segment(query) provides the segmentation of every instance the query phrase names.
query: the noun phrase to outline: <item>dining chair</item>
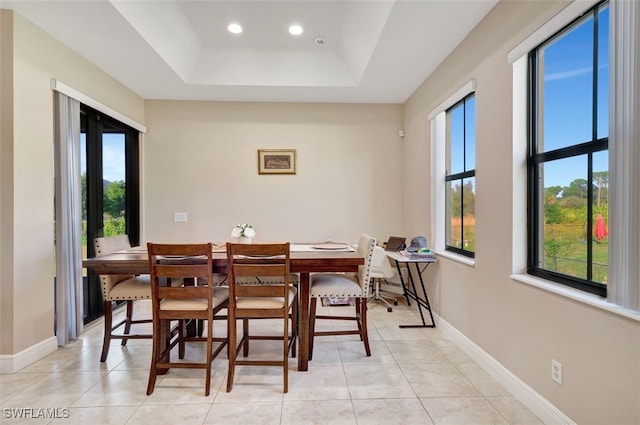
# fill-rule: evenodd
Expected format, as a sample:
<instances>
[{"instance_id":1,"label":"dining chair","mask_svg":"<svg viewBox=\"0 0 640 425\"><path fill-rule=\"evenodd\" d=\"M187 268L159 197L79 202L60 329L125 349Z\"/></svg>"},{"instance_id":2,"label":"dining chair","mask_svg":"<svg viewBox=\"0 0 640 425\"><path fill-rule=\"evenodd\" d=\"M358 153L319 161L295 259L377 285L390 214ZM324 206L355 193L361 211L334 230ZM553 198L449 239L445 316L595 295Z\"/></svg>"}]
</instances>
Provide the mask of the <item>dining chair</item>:
<instances>
[{"instance_id":1,"label":"dining chair","mask_svg":"<svg viewBox=\"0 0 640 425\"><path fill-rule=\"evenodd\" d=\"M147 243L148 259L151 276L153 324L153 338L152 357L147 392L147 396L153 393L158 372L171 368L196 368L205 369L205 397L210 394L211 371L212 361L228 343L228 337L213 337L213 317L223 309L227 307L229 295L228 288L213 286L212 265L212 244L163 244ZM206 357L204 362L187 361L171 362L170 353L174 345L192 341L206 343ZM206 325L206 336L187 336L185 326L187 320L200 320ZM168 330L170 321L179 321L179 331L177 337L171 338ZM180 345L179 358L184 358L184 346ZM176 286L176 281L182 280L183 284ZM213 342L219 343L214 351Z\"/></svg>"},{"instance_id":2,"label":"dining chair","mask_svg":"<svg viewBox=\"0 0 640 425\"><path fill-rule=\"evenodd\" d=\"M288 360L289 350L295 356L294 350L297 333L297 294L290 281L290 243L254 244L243 244L227 243L227 258L229 281L228 331L229 339L229 365L226 391L231 392L236 366L279 366L283 368L283 392L288 393ZM282 340L282 358L275 360L249 359L249 340ZM249 329L249 319L268 319L277 318L282 320L282 336L251 335ZM242 320L242 336L238 344L236 325L238 319ZM255 276L270 276L271 284L255 280ZM243 352L243 359L237 358L241 348ZM291 329L288 325L291 317Z\"/></svg>"},{"instance_id":3,"label":"dining chair","mask_svg":"<svg viewBox=\"0 0 640 425\"><path fill-rule=\"evenodd\" d=\"M121 345L126 346L128 339L152 339L152 333L141 333L131 334L132 325L152 322L151 318L133 320L134 301L151 298L150 275L99 275L100 279L104 308L104 331L102 351L100 362L105 362L108 356L110 345L112 339L122 339ZM99 237L94 240L95 257L99 257L127 249L131 247L127 234L107 237ZM113 326L113 305L119 302L126 302L126 313L123 320ZM115 331L124 326L122 334L115 333Z\"/></svg>"},{"instance_id":4,"label":"dining chair","mask_svg":"<svg viewBox=\"0 0 640 425\"><path fill-rule=\"evenodd\" d=\"M366 355L371 356L367 327L367 304L373 254L377 239L367 234L362 234L359 240L357 251L365 260L364 265L360 265L358 274L339 273L315 273L310 276L310 293L309 340L309 360L312 360L314 340L315 336L344 335L359 335L364 344ZM349 316L317 315L317 300L326 297L353 298L355 305L355 316ZM316 332L315 327L316 319L344 320L356 322L357 329L324 331Z\"/></svg>"}]
</instances>

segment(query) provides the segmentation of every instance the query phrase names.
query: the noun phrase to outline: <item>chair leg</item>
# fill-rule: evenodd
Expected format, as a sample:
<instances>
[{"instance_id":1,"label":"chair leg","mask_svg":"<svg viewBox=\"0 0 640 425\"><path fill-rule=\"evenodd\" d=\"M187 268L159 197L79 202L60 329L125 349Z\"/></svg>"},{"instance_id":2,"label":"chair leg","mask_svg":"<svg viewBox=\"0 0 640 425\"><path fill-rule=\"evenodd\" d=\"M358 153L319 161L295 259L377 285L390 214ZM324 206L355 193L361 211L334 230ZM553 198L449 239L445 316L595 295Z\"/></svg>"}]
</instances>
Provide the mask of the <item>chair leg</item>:
<instances>
[{"instance_id":1,"label":"chair leg","mask_svg":"<svg viewBox=\"0 0 640 425\"><path fill-rule=\"evenodd\" d=\"M283 392L286 393L288 392L288 365L289 343L289 328L288 330L289 319L287 309L285 309L284 319L283 340ZM285 304L286 306L286 299Z\"/></svg>"},{"instance_id":2,"label":"chair leg","mask_svg":"<svg viewBox=\"0 0 640 425\"><path fill-rule=\"evenodd\" d=\"M187 320L179 320L179 344L178 342L179 350L179 359L183 359L185 355L186 348L185 343L185 339L183 339L187 336L186 321ZM169 339L168 343L170 343L171 338L169 333Z\"/></svg>"},{"instance_id":3,"label":"chair leg","mask_svg":"<svg viewBox=\"0 0 640 425\"><path fill-rule=\"evenodd\" d=\"M112 312L111 301L104 301L104 327L103 344L100 362L105 362L108 356L110 346L112 327Z\"/></svg>"},{"instance_id":4,"label":"chair leg","mask_svg":"<svg viewBox=\"0 0 640 425\"><path fill-rule=\"evenodd\" d=\"M361 341L363 341L363 334L361 321L362 313L361 311L362 307L362 298L356 298L355 303L356 317L356 321Z\"/></svg>"},{"instance_id":5,"label":"chair leg","mask_svg":"<svg viewBox=\"0 0 640 425\"><path fill-rule=\"evenodd\" d=\"M243 318L243 341L244 339L243 348L243 357L247 357L249 353L249 338L250 340L249 331L249 319L245 318Z\"/></svg>"},{"instance_id":6,"label":"chair leg","mask_svg":"<svg viewBox=\"0 0 640 425\"><path fill-rule=\"evenodd\" d=\"M292 307L291 318L291 336L292 340L291 345L291 354L293 358L296 358L296 341L298 337L298 304L297 299L295 299Z\"/></svg>"},{"instance_id":7,"label":"chair leg","mask_svg":"<svg viewBox=\"0 0 640 425\"><path fill-rule=\"evenodd\" d=\"M128 335L130 332L133 313L133 300L127 300L126 303L126 316L124 330L124 335ZM123 338L121 342L121 346L126 346L128 339L129 338Z\"/></svg>"},{"instance_id":8,"label":"chair leg","mask_svg":"<svg viewBox=\"0 0 640 425\"><path fill-rule=\"evenodd\" d=\"M235 362L237 353L236 346L237 333L236 328L236 319L230 315L228 317L228 340L229 338L228 347L228 372L226 392L230 392L232 388L234 376L235 368Z\"/></svg>"},{"instance_id":9,"label":"chair leg","mask_svg":"<svg viewBox=\"0 0 640 425\"><path fill-rule=\"evenodd\" d=\"M212 355L213 345L212 341L213 335L213 319L211 316L208 321L207 338L207 344L206 369L205 396L209 396L210 392Z\"/></svg>"},{"instance_id":10,"label":"chair leg","mask_svg":"<svg viewBox=\"0 0 640 425\"><path fill-rule=\"evenodd\" d=\"M309 326L309 360L312 360L315 331L316 310L317 298L313 296L310 300Z\"/></svg>"},{"instance_id":11,"label":"chair leg","mask_svg":"<svg viewBox=\"0 0 640 425\"><path fill-rule=\"evenodd\" d=\"M155 361L154 361L150 368L149 381L148 379L147 395L151 395L153 393L155 386L157 374L157 371L155 365Z\"/></svg>"},{"instance_id":12,"label":"chair leg","mask_svg":"<svg viewBox=\"0 0 640 425\"><path fill-rule=\"evenodd\" d=\"M159 320L154 319L153 324L152 351L151 361L148 384L147 391L147 395L151 395L153 393L156 381L157 375L157 370L156 363L159 359L159 350L160 340L162 337L160 331L160 326Z\"/></svg>"},{"instance_id":13,"label":"chair leg","mask_svg":"<svg viewBox=\"0 0 640 425\"><path fill-rule=\"evenodd\" d=\"M367 297L362 297L364 298L360 298L356 305L360 304L360 312L358 322L359 328L361 332L361 338L364 342L366 355L369 357L371 356L371 352L368 338L367 319Z\"/></svg>"}]
</instances>

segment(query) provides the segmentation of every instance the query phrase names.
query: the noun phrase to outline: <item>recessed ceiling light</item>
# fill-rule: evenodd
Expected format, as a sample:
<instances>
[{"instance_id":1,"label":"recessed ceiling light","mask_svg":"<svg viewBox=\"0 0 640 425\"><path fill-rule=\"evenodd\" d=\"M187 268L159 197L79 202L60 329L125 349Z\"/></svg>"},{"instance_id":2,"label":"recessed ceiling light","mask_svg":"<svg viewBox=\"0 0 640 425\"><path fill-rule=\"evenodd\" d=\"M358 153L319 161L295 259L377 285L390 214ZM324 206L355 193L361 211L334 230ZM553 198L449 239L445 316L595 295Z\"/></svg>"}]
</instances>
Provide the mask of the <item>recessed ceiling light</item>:
<instances>
[{"instance_id":1,"label":"recessed ceiling light","mask_svg":"<svg viewBox=\"0 0 640 425\"><path fill-rule=\"evenodd\" d=\"M299 25L293 25L289 27L289 33L293 35L299 35L303 33L303 28Z\"/></svg>"},{"instance_id":2,"label":"recessed ceiling light","mask_svg":"<svg viewBox=\"0 0 640 425\"><path fill-rule=\"evenodd\" d=\"M235 23L232 23L227 26L228 31L234 34L238 34L242 32L243 30L241 26L239 24Z\"/></svg>"}]
</instances>

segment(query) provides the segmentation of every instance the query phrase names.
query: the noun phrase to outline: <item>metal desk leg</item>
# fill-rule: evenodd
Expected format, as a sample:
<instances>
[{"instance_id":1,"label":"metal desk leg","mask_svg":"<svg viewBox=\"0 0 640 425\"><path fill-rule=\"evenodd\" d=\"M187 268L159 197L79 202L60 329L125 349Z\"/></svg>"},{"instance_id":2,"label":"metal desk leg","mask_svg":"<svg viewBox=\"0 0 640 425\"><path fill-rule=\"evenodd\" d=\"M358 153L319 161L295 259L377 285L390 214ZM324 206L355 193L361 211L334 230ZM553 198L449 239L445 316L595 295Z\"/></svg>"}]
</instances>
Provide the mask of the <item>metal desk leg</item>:
<instances>
[{"instance_id":1,"label":"metal desk leg","mask_svg":"<svg viewBox=\"0 0 640 425\"><path fill-rule=\"evenodd\" d=\"M409 306L411 306L410 301L410 297L405 284L400 264L397 260L394 260L396 264L402 287L405 299L406 299L408 307Z\"/></svg>"},{"instance_id":2,"label":"metal desk leg","mask_svg":"<svg viewBox=\"0 0 640 425\"><path fill-rule=\"evenodd\" d=\"M407 294L416 301L419 313L422 321L422 325L399 325L400 328L422 328L427 327L431 328L436 326L432 314L430 305L422 276L422 273L430 263L426 263L425 267L421 270L418 263L414 262L415 266L421 285L422 290L424 295L424 299L419 297L413 276L410 271L410 266L408 265L410 284L411 282L411 290L407 290ZM423 306L430 311L431 324L427 326L422 309Z\"/></svg>"},{"instance_id":3,"label":"metal desk leg","mask_svg":"<svg viewBox=\"0 0 640 425\"><path fill-rule=\"evenodd\" d=\"M424 283L423 279L422 274L428 265L429 263L426 264L424 268L420 271L419 263L415 263L415 267L420 281L421 286L424 296L425 307L428 309L431 321L431 325L425 325L428 327L435 327L435 323L432 312L426 289ZM424 325L424 317L422 317L423 323Z\"/></svg>"}]
</instances>

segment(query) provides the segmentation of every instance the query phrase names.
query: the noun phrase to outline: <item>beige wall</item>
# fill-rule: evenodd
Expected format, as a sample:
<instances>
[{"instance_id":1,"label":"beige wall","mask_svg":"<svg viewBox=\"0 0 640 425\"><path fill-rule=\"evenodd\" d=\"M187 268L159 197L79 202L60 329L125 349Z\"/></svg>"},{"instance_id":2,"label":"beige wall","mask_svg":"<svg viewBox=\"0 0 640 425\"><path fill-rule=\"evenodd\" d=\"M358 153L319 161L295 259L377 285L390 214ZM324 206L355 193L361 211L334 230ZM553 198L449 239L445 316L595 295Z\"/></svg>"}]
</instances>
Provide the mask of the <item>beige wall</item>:
<instances>
[{"instance_id":1,"label":"beige wall","mask_svg":"<svg viewBox=\"0 0 640 425\"><path fill-rule=\"evenodd\" d=\"M406 175L405 186L409 192L416 192L420 181L430 181L430 169L419 166L430 161L430 130L427 114L472 78L477 81L476 100L476 225L476 263L474 268L441 257L437 269L431 271L429 290L439 315L577 423L582 424L640 424L640 323L512 280L512 192L512 73L506 53L568 3L564 2L500 2L411 98L405 105L406 148L404 157L405 169L423 170L419 178ZM416 197L404 197L406 233L430 233L430 189ZM550 366L552 357L564 365L564 382L560 387L550 379ZM522 239L520 249L526 249Z\"/></svg>"},{"instance_id":2,"label":"beige wall","mask_svg":"<svg viewBox=\"0 0 640 425\"><path fill-rule=\"evenodd\" d=\"M12 226L13 218L12 202L13 198L13 142L13 92L12 88L13 80L13 22L12 15L8 13L0 13L0 153L0 337L0 353L10 352L11 342L4 336L12 334L13 318L13 303L1 301L13 299L13 275L12 256L13 230Z\"/></svg>"},{"instance_id":3,"label":"beige wall","mask_svg":"<svg viewBox=\"0 0 640 425\"><path fill-rule=\"evenodd\" d=\"M402 105L314 104L146 101L148 133L143 143L144 167L144 239L149 241L228 240L234 225L247 222L255 226L258 241L288 240L313 242L327 240L355 242L363 231L385 239L392 233L402 233L402 159L404 143L397 134L402 125ZM297 151L297 175L259 175L257 171L257 152L258 148L269 149L289 148ZM173 223L173 212L188 212L188 223Z\"/></svg>"},{"instance_id":4,"label":"beige wall","mask_svg":"<svg viewBox=\"0 0 640 425\"><path fill-rule=\"evenodd\" d=\"M53 94L49 81L54 78L130 117L139 121L144 121L144 103L140 98L20 16L10 11L2 10L2 141L2 214L0 222L2 263L1 282L2 300L0 354L14 354L54 336L54 241L53 120ZM6 64L12 64L13 68L6 72ZM8 39L13 45L4 48Z\"/></svg>"}]
</instances>

